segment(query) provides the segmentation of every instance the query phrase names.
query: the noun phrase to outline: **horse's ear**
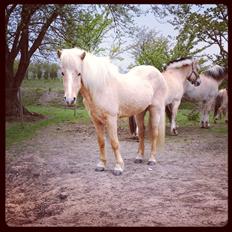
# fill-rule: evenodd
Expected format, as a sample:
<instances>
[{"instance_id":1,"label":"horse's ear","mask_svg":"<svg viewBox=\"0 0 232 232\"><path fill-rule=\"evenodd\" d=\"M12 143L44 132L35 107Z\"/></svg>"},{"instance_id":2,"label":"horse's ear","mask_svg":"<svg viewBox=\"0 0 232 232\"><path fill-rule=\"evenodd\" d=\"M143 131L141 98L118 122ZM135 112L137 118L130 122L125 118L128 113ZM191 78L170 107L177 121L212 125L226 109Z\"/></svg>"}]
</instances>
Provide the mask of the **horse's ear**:
<instances>
[{"instance_id":1,"label":"horse's ear","mask_svg":"<svg viewBox=\"0 0 232 232\"><path fill-rule=\"evenodd\" d=\"M83 52L80 57L81 57L81 61L82 60L85 58L86 54L86 52Z\"/></svg>"},{"instance_id":2,"label":"horse's ear","mask_svg":"<svg viewBox=\"0 0 232 232\"><path fill-rule=\"evenodd\" d=\"M63 52L59 49L58 48L57 53L58 57L60 58L60 57L62 53Z\"/></svg>"}]
</instances>

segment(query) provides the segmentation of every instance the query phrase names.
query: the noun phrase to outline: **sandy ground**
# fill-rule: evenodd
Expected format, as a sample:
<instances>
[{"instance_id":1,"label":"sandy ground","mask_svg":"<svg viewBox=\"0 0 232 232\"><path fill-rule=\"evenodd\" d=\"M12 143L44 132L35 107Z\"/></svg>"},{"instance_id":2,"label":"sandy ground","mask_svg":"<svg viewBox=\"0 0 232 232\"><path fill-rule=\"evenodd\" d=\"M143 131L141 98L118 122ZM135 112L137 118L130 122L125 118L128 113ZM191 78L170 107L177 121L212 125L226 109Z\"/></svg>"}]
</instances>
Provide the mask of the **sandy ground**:
<instances>
[{"instance_id":1,"label":"sandy ground","mask_svg":"<svg viewBox=\"0 0 232 232\"><path fill-rule=\"evenodd\" d=\"M227 135L212 133L208 130L197 128L180 128L178 136L167 136L165 150L157 156L157 163L151 171L146 163L134 164L138 143L134 140L129 139L128 129L120 129L119 134L121 150L125 165L125 170L121 176L115 176L111 173L115 163L113 154L107 139L108 166L107 170L99 173L94 171L98 158L98 148L93 126L74 124L61 124L43 129L34 137L6 151L6 223L10 226L224 226L228 221L228 164ZM150 146L146 140L146 159L148 159Z\"/></svg>"}]
</instances>

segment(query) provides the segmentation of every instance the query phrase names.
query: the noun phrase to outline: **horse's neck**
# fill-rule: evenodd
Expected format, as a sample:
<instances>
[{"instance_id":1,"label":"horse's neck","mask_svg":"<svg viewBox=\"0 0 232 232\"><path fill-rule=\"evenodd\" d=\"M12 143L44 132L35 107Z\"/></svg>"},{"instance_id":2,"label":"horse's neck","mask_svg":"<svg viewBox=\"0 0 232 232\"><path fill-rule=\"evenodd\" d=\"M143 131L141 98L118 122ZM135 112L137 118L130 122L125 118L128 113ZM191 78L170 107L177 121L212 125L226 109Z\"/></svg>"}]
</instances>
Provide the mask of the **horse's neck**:
<instances>
[{"instance_id":1,"label":"horse's neck","mask_svg":"<svg viewBox=\"0 0 232 232\"><path fill-rule=\"evenodd\" d=\"M92 97L90 93L87 88L83 85L82 86L80 90L80 93L84 99L85 101L86 104L87 102L87 108L90 110L94 109L95 107L93 103Z\"/></svg>"},{"instance_id":2,"label":"horse's neck","mask_svg":"<svg viewBox=\"0 0 232 232\"><path fill-rule=\"evenodd\" d=\"M170 78L176 79L177 81L182 83L183 84L184 84L188 74L188 70L186 69L180 69L182 70L175 69L171 69L169 70L168 70L164 72L163 73L164 76L168 83L169 83Z\"/></svg>"}]
</instances>

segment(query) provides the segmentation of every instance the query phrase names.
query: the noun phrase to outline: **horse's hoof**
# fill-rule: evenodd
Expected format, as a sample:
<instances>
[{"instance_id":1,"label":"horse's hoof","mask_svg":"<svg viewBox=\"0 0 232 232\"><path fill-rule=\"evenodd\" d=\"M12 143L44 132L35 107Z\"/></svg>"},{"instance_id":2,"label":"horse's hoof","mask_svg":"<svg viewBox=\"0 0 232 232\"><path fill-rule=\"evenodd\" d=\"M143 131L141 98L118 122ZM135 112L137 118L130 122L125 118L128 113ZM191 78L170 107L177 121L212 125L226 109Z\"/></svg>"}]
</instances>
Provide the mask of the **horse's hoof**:
<instances>
[{"instance_id":1,"label":"horse's hoof","mask_svg":"<svg viewBox=\"0 0 232 232\"><path fill-rule=\"evenodd\" d=\"M200 128L204 128L204 122L202 120L201 123Z\"/></svg>"},{"instance_id":2,"label":"horse's hoof","mask_svg":"<svg viewBox=\"0 0 232 232\"><path fill-rule=\"evenodd\" d=\"M176 135L174 136L178 135L178 132L176 128L174 128L172 132L172 135Z\"/></svg>"},{"instance_id":3,"label":"horse's hoof","mask_svg":"<svg viewBox=\"0 0 232 232\"><path fill-rule=\"evenodd\" d=\"M154 161L148 161L148 163L147 164L151 166L155 165L157 163Z\"/></svg>"},{"instance_id":4,"label":"horse's hoof","mask_svg":"<svg viewBox=\"0 0 232 232\"><path fill-rule=\"evenodd\" d=\"M116 176L118 176L122 175L122 171L118 170L113 170L113 174Z\"/></svg>"},{"instance_id":5,"label":"horse's hoof","mask_svg":"<svg viewBox=\"0 0 232 232\"><path fill-rule=\"evenodd\" d=\"M97 172L101 172L105 170L105 168L103 167L96 167L95 170Z\"/></svg>"},{"instance_id":6,"label":"horse's hoof","mask_svg":"<svg viewBox=\"0 0 232 232\"><path fill-rule=\"evenodd\" d=\"M134 161L134 163L138 163L136 164L141 163L144 161L142 159L136 158Z\"/></svg>"}]
</instances>

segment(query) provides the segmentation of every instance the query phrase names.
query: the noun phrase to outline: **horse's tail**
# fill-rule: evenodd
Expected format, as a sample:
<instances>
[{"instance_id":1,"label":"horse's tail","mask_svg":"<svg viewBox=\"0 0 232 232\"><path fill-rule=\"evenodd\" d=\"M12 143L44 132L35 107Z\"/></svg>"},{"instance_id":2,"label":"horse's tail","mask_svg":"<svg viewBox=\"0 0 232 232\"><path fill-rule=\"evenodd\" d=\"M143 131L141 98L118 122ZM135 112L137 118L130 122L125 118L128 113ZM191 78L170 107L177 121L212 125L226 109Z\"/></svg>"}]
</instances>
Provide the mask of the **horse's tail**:
<instances>
[{"instance_id":1,"label":"horse's tail","mask_svg":"<svg viewBox=\"0 0 232 232\"><path fill-rule=\"evenodd\" d=\"M214 118L215 118L218 112L218 110L222 103L223 99L224 98L220 95L217 95L215 99L214 112Z\"/></svg>"},{"instance_id":2,"label":"horse's tail","mask_svg":"<svg viewBox=\"0 0 232 232\"><path fill-rule=\"evenodd\" d=\"M158 127L157 145L157 147L160 151L164 148L165 140L165 107L163 107L160 114L160 119ZM151 117L150 115L148 123L148 136L151 140L152 136L151 137L152 133L151 118Z\"/></svg>"},{"instance_id":3,"label":"horse's tail","mask_svg":"<svg viewBox=\"0 0 232 232\"><path fill-rule=\"evenodd\" d=\"M165 107L162 107L161 112L159 125L158 130L158 136L157 145L160 150L162 150L164 148L165 140L165 118L166 120L165 115Z\"/></svg>"},{"instance_id":4,"label":"horse's tail","mask_svg":"<svg viewBox=\"0 0 232 232\"><path fill-rule=\"evenodd\" d=\"M136 129L137 125L135 120L135 116L130 116L129 119L129 127L131 135L136 135Z\"/></svg>"},{"instance_id":5,"label":"horse's tail","mask_svg":"<svg viewBox=\"0 0 232 232\"><path fill-rule=\"evenodd\" d=\"M170 123L171 123L172 113L172 104L171 103L167 105L166 104L165 111Z\"/></svg>"}]
</instances>

